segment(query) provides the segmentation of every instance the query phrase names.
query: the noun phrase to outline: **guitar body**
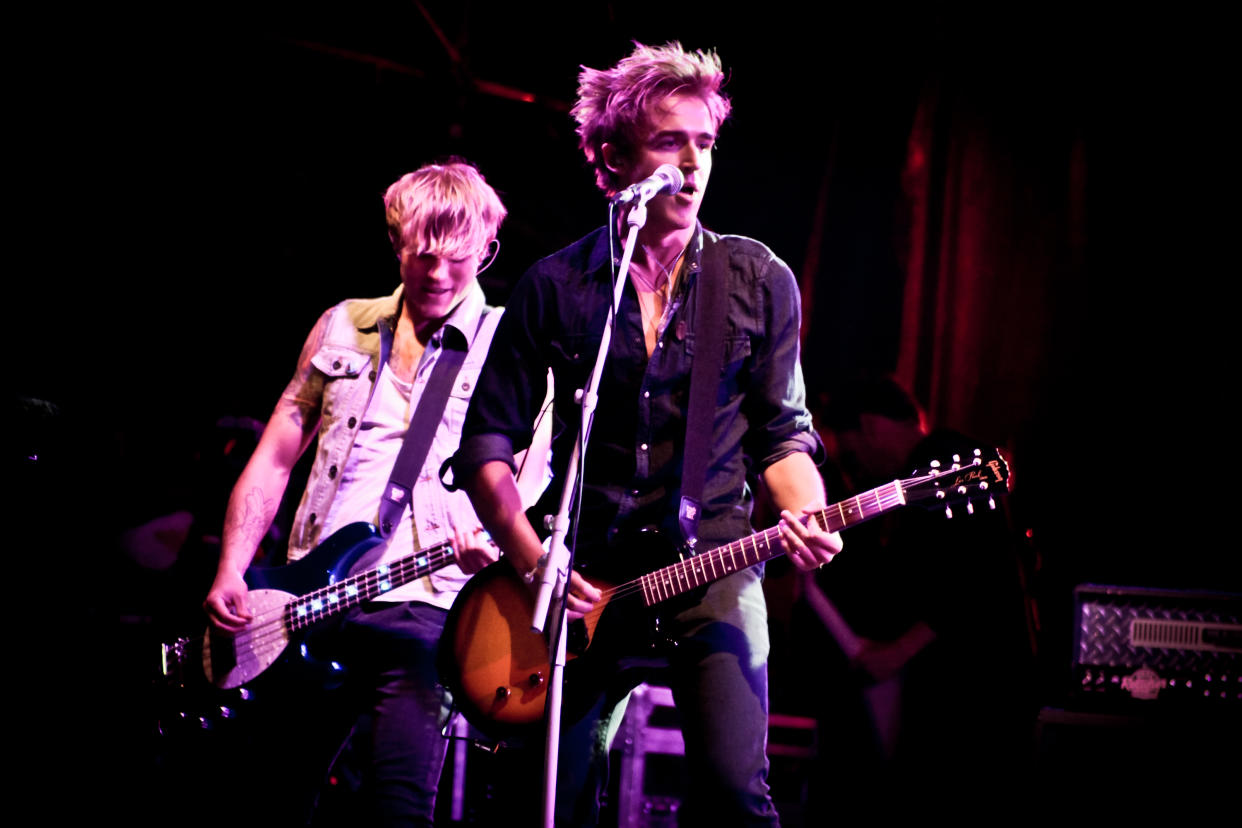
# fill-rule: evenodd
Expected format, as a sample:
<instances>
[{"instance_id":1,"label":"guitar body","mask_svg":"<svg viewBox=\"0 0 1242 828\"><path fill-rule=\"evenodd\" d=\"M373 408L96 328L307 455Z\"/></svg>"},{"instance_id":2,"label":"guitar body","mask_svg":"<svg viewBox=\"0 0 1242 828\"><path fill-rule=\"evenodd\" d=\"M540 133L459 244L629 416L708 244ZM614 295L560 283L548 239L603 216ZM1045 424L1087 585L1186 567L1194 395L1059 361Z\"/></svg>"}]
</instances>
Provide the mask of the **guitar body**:
<instances>
[{"instance_id":1,"label":"guitar body","mask_svg":"<svg viewBox=\"0 0 1242 828\"><path fill-rule=\"evenodd\" d=\"M281 567L251 567L243 576L249 588L250 607L257 622L267 618L268 624L252 623L249 628L231 635L209 625L202 639L202 667L207 680L218 688L227 689L236 688L253 680L280 658L292 638L298 637L285 616L285 608L300 596L342 581L366 554L384 541L373 525L365 523L355 523L344 526L300 560Z\"/></svg>"},{"instance_id":2,"label":"guitar body","mask_svg":"<svg viewBox=\"0 0 1242 828\"><path fill-rule=\"evenodd\" d=\"M383 539L373 525L362 521L342 527L301 559L286 565L275 567L250 567L243 577L250 589L273 589L299 596L343 580L350 574L366 553L382 543Z\"/></svg>"},{"instance_id":3,"label":"guitar body","mask_svg":"<svg viewBox=\"0 0 1242 828\"><path fill-rule=\"evenodd\" d=\"M499 730L520 729L543 716L547 681L550 673L548 637L531 629L535 597L506 561L502 560L488 566L471 578L459 594L449 615L441 642L441 680L451 690L455 703L472 722L486 722L496 726L484 731L494 736Z\"/></svg>"},{"instance_id":4,"label":"guitar body","mask_svg":"<svg viewBox=\"0 0 1242 828\"><path fill-rule=\"evenodd\" d=\"M551 673L549 637L531 629L536 595L503 558L473 576L460 593L449 613L441 642L440 663L441 681L452 691L454 703L480 731L497 740L516 737L543 720L547 686ZM660 617L644 605L638 593L622 594L611 586L613 581L590 575L583 576L604 594L593 613L569 624L562 708L572 717L595 698L595 691L631 667L660 663L666 641L659 635ZM676 559L676 549L656 532L639 532L630 559L663 560ZM684 601L663 607L665 614L681 609Z\"/></svg>"}]
</instances>

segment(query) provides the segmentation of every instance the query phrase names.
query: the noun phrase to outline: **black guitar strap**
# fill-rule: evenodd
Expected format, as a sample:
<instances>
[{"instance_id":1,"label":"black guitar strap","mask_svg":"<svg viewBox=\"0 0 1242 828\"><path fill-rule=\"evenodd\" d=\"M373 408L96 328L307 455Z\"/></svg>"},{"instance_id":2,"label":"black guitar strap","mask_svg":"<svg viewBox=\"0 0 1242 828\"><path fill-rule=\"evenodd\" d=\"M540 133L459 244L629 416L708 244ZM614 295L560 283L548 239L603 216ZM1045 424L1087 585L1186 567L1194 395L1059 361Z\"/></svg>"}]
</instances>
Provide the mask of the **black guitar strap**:
<instances>
[{"instance_id":1,"label":"black guitar strap","mask_svg":"<svg viewBox=\"0 0 1242 828\"><path fill-rule=\"evenodd\" d=\"M678 520L685 544L693 552L698 540L697 531L712 435L717 396L723 364L726 292L710 280L725 280L730 264L727 247L722 241L710 242L705 239L696 286L695 355L692 367L686 427L684 462Z\"/></svg>"},{"instance_id":2,"label":"black guitar strap","mask_svg":"<svg viewBox=\"0 0 1242 828\"><path fill-rule=\"evenodd\" d=\"M464 337L457 329L446 326L441 341L442 351L410 420L402 447L388 480L379 508L379 532L386 537L391 534L411 500L414 481L425 460L443 415L451 389L467 354L469 346ZM494 311L484 312L480 324L480 330L487 319Z\"/></svg>"}]
</instances>

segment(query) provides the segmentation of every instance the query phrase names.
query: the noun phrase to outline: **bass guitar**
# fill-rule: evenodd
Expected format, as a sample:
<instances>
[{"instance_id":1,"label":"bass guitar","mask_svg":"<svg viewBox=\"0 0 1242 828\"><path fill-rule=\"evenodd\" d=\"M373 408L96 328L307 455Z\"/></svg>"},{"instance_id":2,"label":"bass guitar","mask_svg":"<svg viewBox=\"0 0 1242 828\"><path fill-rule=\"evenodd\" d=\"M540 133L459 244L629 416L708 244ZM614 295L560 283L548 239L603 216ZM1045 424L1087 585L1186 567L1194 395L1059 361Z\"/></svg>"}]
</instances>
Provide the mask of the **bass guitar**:
<instances>
[{"instance_id":1,"label":"bass guitar","mask_svg":"<svg viewBox=\"0 0 1242 828\"><path fill-rule=\"evenodd\" d=\"M393 561L350 575L351 571L367 553L384 541L377 528L369 523L359 522L343 526L299 561L280 567L249 567L244 577L254 618L246 628L232 635L210 625L200 638L181 637L161 646L163 676L179 684L203 678L219 689L233 689L254 680L282 656L291 641L302 638L314 626L356 606L438 570L456 560L448 540Z\"/></svg>"},{"instance_id":2,"label":"bass guitar","mask_svg":"<svg viewBox=\"0 0 1242 828\"><path fill-rule=\"evenodd\" d=\"M500 740L520 732L543 719L547 678L551 675L547 636L530 630L535 601L531 589L503 558L476 574L462 589L448 615L440 653L441 680L452 692L455 704L478 730ZM647 630L660 624L652 608L732 574L785 554L776 527L675 562L617 586L584 572L584 576L604 594L593 610L570 627L565 681L567 688L575 681L593 682L601 661L613 666L627 656L642 656L635 649L636 629ZM936 462L907 479L897 480L804 517L829 532L842 530L908 504L944 510L950 518L958 505L971 514L977 501L995 508L994 495L1007 493L1008 465L996 450L976 450L966 461L955 455L949 463ZM646 616L647 624L635 623L636 614Z\"/></svg>"}]
</instances>

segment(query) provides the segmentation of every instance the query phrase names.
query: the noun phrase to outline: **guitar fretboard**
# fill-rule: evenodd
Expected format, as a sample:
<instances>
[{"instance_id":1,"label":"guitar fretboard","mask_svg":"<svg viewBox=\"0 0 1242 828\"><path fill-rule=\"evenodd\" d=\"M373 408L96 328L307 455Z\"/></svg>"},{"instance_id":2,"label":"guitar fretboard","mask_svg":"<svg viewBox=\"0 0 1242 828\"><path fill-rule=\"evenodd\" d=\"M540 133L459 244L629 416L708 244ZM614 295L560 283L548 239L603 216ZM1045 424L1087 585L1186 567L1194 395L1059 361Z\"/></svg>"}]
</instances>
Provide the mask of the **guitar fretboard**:
<instances>
[{"instance_id":1,"label":"guitar fretboard","mask_svg":"<svg viewBox=\"0 0 1242 828\"><path fill-rule=\"evenodd\" d=\"M778 527L773 527L647 574L638 579L646 606L652 606L731 574L784 554ZM807 516L804 521L814 519L824 531L834 532L865 521L907 503L901 481L893 482L840 502Z\"/></svg>"},{"instance_id":2,"label":"guitar fretboard","mask_svg":"<svg viewBox=\"0 0 1242 828\"><path fill-rule=\"evenodd\" d=\"M305 594L287 604L284 609L286 626L291 631L298 631L388 592L442 568L453 561L454 555L450 544L446 541L413 554Z\"/></svg>"}]
</instances>

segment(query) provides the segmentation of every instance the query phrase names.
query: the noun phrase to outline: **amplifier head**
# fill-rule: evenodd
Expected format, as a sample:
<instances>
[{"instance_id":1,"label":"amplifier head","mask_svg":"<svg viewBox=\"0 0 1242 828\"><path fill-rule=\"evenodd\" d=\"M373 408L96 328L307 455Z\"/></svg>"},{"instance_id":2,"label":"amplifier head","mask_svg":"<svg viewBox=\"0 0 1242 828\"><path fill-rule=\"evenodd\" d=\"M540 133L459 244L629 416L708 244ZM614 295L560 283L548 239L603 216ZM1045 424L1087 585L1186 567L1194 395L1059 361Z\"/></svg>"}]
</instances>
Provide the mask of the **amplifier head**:
<instances>
[{"instance_id":1,"label":"amplifier head","mask_svg":"<svg viewBox=\"0 0 1242 828\"><path fill-rule=\"evenodd\" d=\"M1231 710L1242 709L1242 594L1083 584L1075 587L1074 690L1078 694L1124 705L1218 705Z\"/></svg>"}]
</instances>

